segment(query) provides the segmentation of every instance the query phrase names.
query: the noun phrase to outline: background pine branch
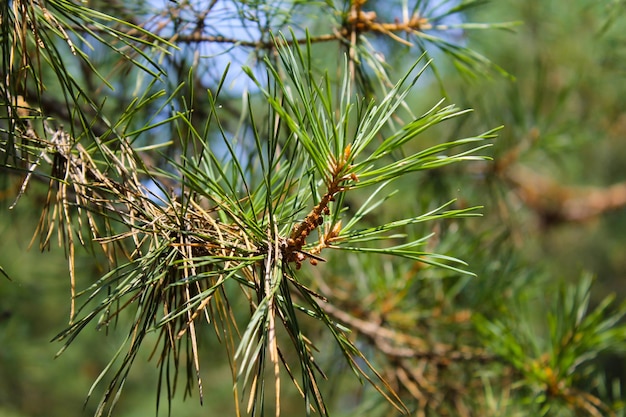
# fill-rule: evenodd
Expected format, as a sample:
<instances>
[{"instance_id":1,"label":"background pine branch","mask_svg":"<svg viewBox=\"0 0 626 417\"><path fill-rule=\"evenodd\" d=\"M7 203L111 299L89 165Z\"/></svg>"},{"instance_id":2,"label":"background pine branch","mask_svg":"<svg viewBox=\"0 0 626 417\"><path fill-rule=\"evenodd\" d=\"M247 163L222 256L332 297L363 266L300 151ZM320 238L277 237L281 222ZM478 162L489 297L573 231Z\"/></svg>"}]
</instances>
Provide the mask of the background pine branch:
<instances>
[{"instance_id":1,"label":"background pine branch","mask_svg":"<svg viewBox=\"0 0 626 417\"><path fill-rule=\"evenodd\" d=\"M234 415L379 414L406 412L422 415L622 415L624 332L621 288L609 278L620 276L620 218L621 148L619 1L582 4L465 1L235 2L88 2L13 0L0 5L1 90L2 275L11 278L0 286L3 384L0 415L36 415L77 414L87 395L86 414L145 414L146 406L191 415L221 412ZM40 375L32 367L53 357L46 343L56 332L63 354ZM32 236L44 253L25 253ZM572 35L571 27L590 28ZM190 394L201 400L180 402Z\"/></svg>"}]
</instances>

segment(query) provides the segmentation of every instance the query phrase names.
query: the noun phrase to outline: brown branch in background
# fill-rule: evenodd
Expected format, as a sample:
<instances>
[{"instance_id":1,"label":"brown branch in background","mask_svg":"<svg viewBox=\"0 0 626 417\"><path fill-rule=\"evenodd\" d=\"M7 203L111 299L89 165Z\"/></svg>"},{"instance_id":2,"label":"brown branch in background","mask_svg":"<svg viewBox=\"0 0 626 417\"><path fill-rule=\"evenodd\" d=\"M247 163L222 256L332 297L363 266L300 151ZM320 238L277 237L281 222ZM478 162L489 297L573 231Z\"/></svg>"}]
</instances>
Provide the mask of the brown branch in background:
<instances>
[{"instance_id":1,"label":"brown branch in background","mask_svg":"<svg viewBox=\"0 0 626 417\"><path fill-rule=\"evenodd\" d=\"M339 30L333 33L292 40L287 40L288 46L296 43L300 44L335 41L345 39L350 39L352 33L360 34L370 32L386 35L401 43L412 46L410 42L397 36L394 32L418 32L431 29L432 27L427 18L415 14L409 20L390 22L378 22L376 11L363 11L361 7L365 4L366 0L353 0L345 25ZM216 35L207 35L195 30L192 34L180 34L174 35L173 41L184 43L207 42L236 44L236 45L254 48L274 48L273 42L263 41L252 41Z\"/></svg>"},{"instance_id":2,"label":"brown branch in background","mask_svg":"<svg viewBox=\"0 0 626 417\"><path fill-rule=\"evenodd\" d=\"M626 207L626 181L603 187L565 185L551 178L523 165L519 160L520 156L539 140L540 132L536 129L531 129L526 136L521 138L518 144L503 155L490 167L483 166L479 169L482 175L492 174L504 181L526 207L533 211L540 220L542 227L547 227L570 222L578 223L592 220L612 211Z\"/></svg>"},{"instance_id":3,"label":"brown branch in background","mask_svg":"<svg viewBox=\"0 0 626 417\"><path fill-rule=\"evenodd\" d=\"M401 21L397 19L393 22L378 22L376 11L365 11L361 9L367 0L353 0L344 25L333 33L285 41L290 45L295 43L300 44L336 41L350 39L352 34L361 34L371 32L382 34L388 36L401 43L412 46L410 42L397 36L394 32L404 32L409 33L433 29L427 18L415 14L411 18ZM203 27L200 23L191 33L175 33L168 41L182 43L195 43L204 42L230 44L251 48L274 49L274 42L261 40L247 40L219 35L210 35L202 32ZM148 42L156 39L149 39L146 33L131 28L125 31L126 35L140 37ZM154 30L156 34L167 26L161 21ZM102 28L91 26L89 30L96 33L105 33ZM76 26L71 26L72 31L82 32L83 28ZM147 25L135 23L141 28ZM121 31L127 28L116 28Z\"/></svg>"},{"instance_id":4,"label":"brown branch in background","mask_svg":"<svg viewBox=\"0 0 626 417\"><path fill-rule=\"evenodd\" d=\"M328 315L348 326L351 330L356 332L364 337L391 360L416 359L426 360L439 365L446 365L452 362L466 361L485 362L498 361L497 357L481 349L464 346L456 347L448 344L440 343L430 345L422 339L378 324L376 319L369 317L363 319L355 317L342 309L326 302L320 301L319 305Z\"/></svg>"},{"instance_id":5,"label":"brown branch in background","mask_svg":"<svg viewBox=\"0 0 626 417\"><path fill-rule=\"evenodd\" d=\"M536 213L541 220L543 225L548 226L566 222L584 222L598 217L607 212L626 207L626 181L606 187L583 187L563 185L552 179L546 177L522 165L517 164L508 168L504 173L505 180L510 183L522 202Z\"/></svg>"},{"instance_id":6,"label":"brown branch in background","mask_svg":"<svg viewBox=\"0 0 626 417\"><path fill-rule=\"evenodd\" d=\"M232 44L245 47L268 49L274 48L275 44L271 41L251 41L217 35L209 35L195 32L188 35L177 35L174 41L182 43L195 43L200 42L223 43ZM338 41L341 37L337 34L325 34L318 36L314 36L309 39L303 38L292 40L287 40L287 44L291 45L295 43L300 44L305 44L308 42L316 43L321 42Z\"/></svg>"},{"instance_id":7,"label":"brown branch in background","mask_svg":"<svg viewBox=\"0 0 626 417\"><path fill-rule=\"evenodd\" d=\"M457 346L445 343L431 342L407 333L394 329L389 325L383 324L380 319L370 312L363 312L360 318L348 313L344 305L320 301L319 305L323 311L335 320L344 324L358 337L360 337L376 351L384 356L386 378L390 381L394 381L396 392L405 391L418 402L418 410L440 410L443 405L453 402L458 411L467 409L467 401L474 389L483 389L481 381L473 377L463 381L453 378L444 377L443 372L450 369L450 375L456 367L464 367L494 362L502 363L505 367L505 373L514 372L502 359L484 349L465 345ZM460 412L460 415L471 415ZM415 415L423 415L419 412Z\"/></svg>"}]
</instances>

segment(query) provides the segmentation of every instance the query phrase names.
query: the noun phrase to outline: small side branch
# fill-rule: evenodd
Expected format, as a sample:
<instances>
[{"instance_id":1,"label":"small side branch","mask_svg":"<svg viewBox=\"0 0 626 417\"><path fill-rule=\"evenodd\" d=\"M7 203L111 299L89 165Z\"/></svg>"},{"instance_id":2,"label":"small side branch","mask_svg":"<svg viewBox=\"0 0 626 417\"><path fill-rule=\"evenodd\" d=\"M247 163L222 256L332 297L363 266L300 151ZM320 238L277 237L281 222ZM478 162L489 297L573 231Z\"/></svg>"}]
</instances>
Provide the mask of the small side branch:
<instances>
[{"instance_id":1,"label":"small side branch","mask_svg":"<svg viewBox=\"0 0 626 417\"><path fill-rule=\"evenodd\" d=\"M303 261L308 258L310 259L312 264L316 264L318 260L324 260L316 255L325 247L326 237L330 239L338 234L340 229L335 226L329 232L325 233L324 242L317 246L312 253L303 252L302 249L306 242L307 237L316 229L324 223L324 216L330 214L329 204L335 200L335 196L339 193L346 190L348 187L344 185L347 181L358 181L358 177L353 173L349 173L351 166L349 162L351 158L351 146L349 143L345 149L339 160L333 159L329 166L330 176L330 180L327 181L327 190L319 202L309 213L302 222L298 223L292 230L289 237L282 242L284 260L288 262L294 262L298 270Z\"/></svg>"}]
</instances>

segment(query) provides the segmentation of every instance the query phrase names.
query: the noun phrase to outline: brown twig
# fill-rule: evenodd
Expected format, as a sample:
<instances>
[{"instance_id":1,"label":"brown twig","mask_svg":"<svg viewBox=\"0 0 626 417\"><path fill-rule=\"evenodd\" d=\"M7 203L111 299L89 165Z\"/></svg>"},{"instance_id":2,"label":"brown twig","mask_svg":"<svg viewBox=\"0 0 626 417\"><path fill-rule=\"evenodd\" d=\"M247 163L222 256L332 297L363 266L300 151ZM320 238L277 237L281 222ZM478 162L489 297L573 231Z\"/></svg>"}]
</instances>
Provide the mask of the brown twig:
<instances>
[{"instance_id":1,"label":"brown twig","mask_svg":"<svg viewBox=\"0 0 626 417\"><path fill-rule=\"evenodd\" d=\"M302 250L310 233L324 223L324 215L330 215L329 203L335 200L335 196L339 193L346 190L346 186L343 185L347 180L358 181L358 177L353 173L347 173L350 168L349 162L351 159L351 146L349 143L344 150L339 160L332 159L329 168L330 178L326 183L327 190L319 202L309 213L304 220L293 227L289 237L282 242L283 254L283 259L296 264L296 268L299 269L303 261L308 257L314 265L318 260L323 259L316 256L323 248L318 245L313 253L307 253ZM339 231L335 225L330 232L325 233L329 242L334 237L338 235Z\"/></svg>"},{"instance_id":2,"label":"brown twig","mask_svg":"<svg viewBox=\"0 0 626 417\"><path fill-rule=\"evenodd\" d=\"M299 38L286 41L288 45L337 41L350 39L352 33L361 34L371 32L386 35L399 42L411 46L409 42L397 36L394 32L403 32L412 33L431 29L432 27L427 18L416 15L402 21L397 19L393 22L378 22L376 11L363 11L362 6L367 2L364 0L352 0L351 7L343 26L332 33L318 35L307 38ZM219 35L210 35L202 32L202 25L197 26L191 33L177 33L171 37L170 41L181 43L196 43L205 42L230 44L258 49L272 49L274 45L273 41L258 40L249 40ZM122 27L117 30L126 30L125 34L129 36L140 36L146 40L149 33L141 32L135 28ZM105 33L105 29L91 25L87 27L90 32ZM86 27L76 26L70 26L71 31L84 32ZM165 25L162 21L158 26L159 30L164 29ZM137 26L141 27L146 25L138 24Z\"/></svg>"},{"instance_id":3,"label":"brown twig","mask_svg":"<svg viewBox=\"0 0 626 417\"><path fill-rule=\"evenodd\" d=\"M426 360L441 365L446 365L452 362L469 362L473 361L483 363L497 361L497 357L481 349L466 347L457 347L442 343L430 345L422 339L384 326L369 318L365 319L358 318L329 303L319 302L320 307L333 318L345 324L371 342L378 350L386 355L391 360L418 359Z\"/></svg>"}]
</instances>

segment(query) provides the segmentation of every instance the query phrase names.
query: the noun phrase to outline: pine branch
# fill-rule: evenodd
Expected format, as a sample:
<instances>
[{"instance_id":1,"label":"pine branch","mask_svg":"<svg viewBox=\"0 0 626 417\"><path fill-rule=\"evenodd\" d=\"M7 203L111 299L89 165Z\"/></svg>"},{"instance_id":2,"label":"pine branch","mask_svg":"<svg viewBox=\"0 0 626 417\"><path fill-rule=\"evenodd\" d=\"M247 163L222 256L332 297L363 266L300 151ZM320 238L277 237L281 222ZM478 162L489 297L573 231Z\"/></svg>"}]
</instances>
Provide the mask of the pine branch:
<instances>
[{"instance_id":1,"label":"pine branch","mask_svg":"<svg viewBox=\"0 0 626 417\"><path fill-rule=\"evenodd\" d=\"M502 360L483 349L464 346L457 347L443 343L437 343L432 346L423 339L393 329L378 323L375 317L367 316L358 318L346 312L345 309L328 303L320 303L321 307L333 318L346 325L355 332L363 336L392 362L403 359L413 359L424 360L436 365L441 365L453 362L472 362L485 363Z\"/></svg>"},{"instance_id":2,"label":"pine branch","mask_svg":"<svg viewBox=\"0 0 626 417\"><path fill-rule=\"evenodd\" d=\"M508 168L503 175L505 179L511 186L513 190L525 205L536 214L545 228L568 222L586 222L597 218L609 212L626 207L626 182L614 184L606 187L578 187L563 185L520 164L517 164Z\"/></svg>"}]
</instances>

